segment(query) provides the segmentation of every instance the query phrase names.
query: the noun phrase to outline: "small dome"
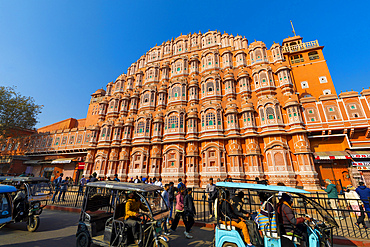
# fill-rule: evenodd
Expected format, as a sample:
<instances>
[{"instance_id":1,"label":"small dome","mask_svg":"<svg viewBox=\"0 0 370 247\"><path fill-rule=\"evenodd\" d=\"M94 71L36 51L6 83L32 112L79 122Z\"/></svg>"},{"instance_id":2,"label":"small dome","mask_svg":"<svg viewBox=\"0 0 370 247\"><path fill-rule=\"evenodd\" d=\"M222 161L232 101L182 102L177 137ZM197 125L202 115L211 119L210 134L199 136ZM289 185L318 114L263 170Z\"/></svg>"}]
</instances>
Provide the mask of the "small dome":
<instances>
[{"instance_id":1,"label":"small dome","mask_svg":"<svg viewBox=\"0 0 370 247\"><path fill-rule=\"evenodd\" d=\"M95 95L103 95L103 97L106 93L107 92L103 89L99 89L94 93L93 92L92 96Z\"/></svg>"}]
</instances>

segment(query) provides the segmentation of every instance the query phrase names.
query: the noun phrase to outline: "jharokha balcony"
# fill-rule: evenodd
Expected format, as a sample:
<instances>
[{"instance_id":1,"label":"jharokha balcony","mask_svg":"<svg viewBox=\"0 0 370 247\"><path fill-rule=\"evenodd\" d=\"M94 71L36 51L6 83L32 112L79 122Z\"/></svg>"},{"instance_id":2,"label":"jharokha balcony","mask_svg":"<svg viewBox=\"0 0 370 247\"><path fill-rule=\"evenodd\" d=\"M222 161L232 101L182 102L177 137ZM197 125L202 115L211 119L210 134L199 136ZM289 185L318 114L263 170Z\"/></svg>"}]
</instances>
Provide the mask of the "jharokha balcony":
<instances>
[{"instance_id":1,"label":"jharokha balcony","mask_svg":"<svg viewBox=\"0 0 370 247\"><path fill-rule=\"evenodd\" d=\"M300 51L316 47L320 46L319 45L318 40L314 40L316 41L311 41L303 43L296 44L282 47L284 53L288 53Z\"/></svg>"}]
</instances>

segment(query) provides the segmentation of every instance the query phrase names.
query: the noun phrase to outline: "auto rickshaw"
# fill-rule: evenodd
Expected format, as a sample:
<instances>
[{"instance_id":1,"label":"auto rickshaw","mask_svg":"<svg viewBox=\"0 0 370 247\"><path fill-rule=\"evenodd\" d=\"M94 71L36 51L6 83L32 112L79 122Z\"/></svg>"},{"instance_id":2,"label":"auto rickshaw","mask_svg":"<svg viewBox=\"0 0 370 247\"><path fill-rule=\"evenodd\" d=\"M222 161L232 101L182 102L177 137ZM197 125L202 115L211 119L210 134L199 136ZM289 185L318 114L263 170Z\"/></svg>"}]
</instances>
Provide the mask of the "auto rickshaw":
<instances>
[{"instance_id":1,"label":"auto rickshaw","mask_svg":"<svg viewBox=\"0 0 370 247\"><path fill-rule=\"evenodd\" d=\"M89 247L91 243L101 246L140 246L145 247L160 246L169 247L169 239L161 234L165 228L169 213L169 209L161 196L160 191L164 189L158 186L141 183L131 183L111 181L99 181L87 183L76 236L76 247ZM126 215L126 204L128 200L128 195L133 196L144 205L145 205L148 211L146 212L142 209L139 210L138 220L140 231L140 238L135 241L132 229L128 223Z\"/></svg>"},{"instance_id":2,"label":"auto rickshaw","mask_svg":"<svg viewBox=\"0 0 370 247\"><path fill-rule=\"evenodd\" d=\"M4 185L0 184L0 228L4 226L6 223L11 222L12 218L12 202L11 193L13 193L17 191L15 187L14 186Z\"/></svg>"},{"instance_id":3,"label":"auto rickshaw","mask_svg":"<svg viewBox=\"0 0 370 247\"><path fill-rule=\"evenodd\" d=\"M12 222L26 222L28 231L32 232L37 230L40 224L40 220L39 216L42 212L44 207L47 205L47 201L51 199L52 193L52 189L49 183L48 179L40 177L8 177L0 183L13 186L18 190L12 193L13 205Z\"/></svg>"},{"instance_id":4,"label":"auto rickshaw","mask_svg":"<svg viewBox=\"0 0 370 247\"><path fill-rule=\"evenodd\" d=\"M232 220L221 212L220 207L223 201L226 200L226 194L233 193L237 191L246 191L247 199L249 202L249 209L254 217L254 219L245 220L253 246L258 247L296 247L300 246L313 247L329 247L333 246L332 229L338 226L333 217L318 203L304 195L311 192L300 189L283 186L275 186L264 184L225 182L217 182L216 184L219 194L215 204L215 211L217 214L217 224L215 228L215 234L214 245L217 247L243 247L248 245L244 241L238 228L232 227ZM306 219L304 223L304 228L307 233L300 234L295 231L287 233L282 230L283 224L279 220L277 210L277 202L283 193L294 196L293 209ZM262 217L258 218L260 214L255 213L253 214L252 210L260 210L262 205L267 203L272 206L270 212L262 221ZM262 192L267 194L268 198L263 204L258 200L253 201L252 196ZM294 208L297 203L301 204L299 208ZM305 235L306 240L301 236Z\"/></svg>"}]
</instances>

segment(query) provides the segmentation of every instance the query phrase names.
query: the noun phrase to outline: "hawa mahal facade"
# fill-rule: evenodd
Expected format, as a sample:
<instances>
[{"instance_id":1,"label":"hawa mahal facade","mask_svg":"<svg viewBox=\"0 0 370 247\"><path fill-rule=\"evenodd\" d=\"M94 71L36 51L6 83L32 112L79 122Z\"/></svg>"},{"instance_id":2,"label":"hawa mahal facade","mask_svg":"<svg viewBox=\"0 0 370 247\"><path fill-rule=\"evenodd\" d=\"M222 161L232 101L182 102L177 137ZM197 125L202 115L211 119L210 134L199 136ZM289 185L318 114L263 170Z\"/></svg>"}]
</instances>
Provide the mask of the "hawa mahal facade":
<instances>
[{"instance_id":1,"label":"hawa mahal facade","mask_svg":"<svg viewBox=\"0 0 370 247\"><path fill-rule=\"evenodd\" d=\"M365 89L359 94L353 91L337 94L323 54L323 48L317 41L303 42L300 36L285 38L281 44L275 43L269 48L261 41L248 42L246 38L216 31L183 35L152 48L129 67L125 73L92 94L86 118L77 120L69 119L41 128L36 133L22 139L18 149L8 147L12 141L2 147L2 153L21 159L28 170L37 175L53 177L57 177L60 171L77 179L83 174L87 176L95 172L100 176L111 177L117 173L122 182L136 176L162 177L165 183L182 178L190 187L204 187L210 177L224 179L228 177L253 179L257 177L268 179L270 184L282 182L290 186L302 186L307 189L317 189L321 181L327 178L346 184L370 178L366 172L370 157L370 89Z\"/></svg>"}]
</instances>

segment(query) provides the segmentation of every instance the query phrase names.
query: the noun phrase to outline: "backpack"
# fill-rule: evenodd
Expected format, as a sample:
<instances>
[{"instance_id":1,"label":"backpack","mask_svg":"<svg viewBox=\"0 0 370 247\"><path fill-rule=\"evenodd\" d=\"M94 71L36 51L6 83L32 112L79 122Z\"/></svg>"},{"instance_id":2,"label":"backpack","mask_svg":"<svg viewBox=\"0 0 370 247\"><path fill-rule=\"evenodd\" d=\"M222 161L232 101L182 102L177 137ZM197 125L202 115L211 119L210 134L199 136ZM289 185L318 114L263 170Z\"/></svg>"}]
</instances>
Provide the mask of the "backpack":
<instances>
[{"instance_id":1,"label":"backpack","mask_svg":"<svg viewBox=\"0 0 370 247\"><path fill-rule=\"evenodd\" d=\"M262 247L264 246L263 239L261 235L257 225L254 221L250 220L246 220L245 222L248 229L249 234L250 236L251 242L254 246L258 247Z\"/></svg>"}]
</instances>

